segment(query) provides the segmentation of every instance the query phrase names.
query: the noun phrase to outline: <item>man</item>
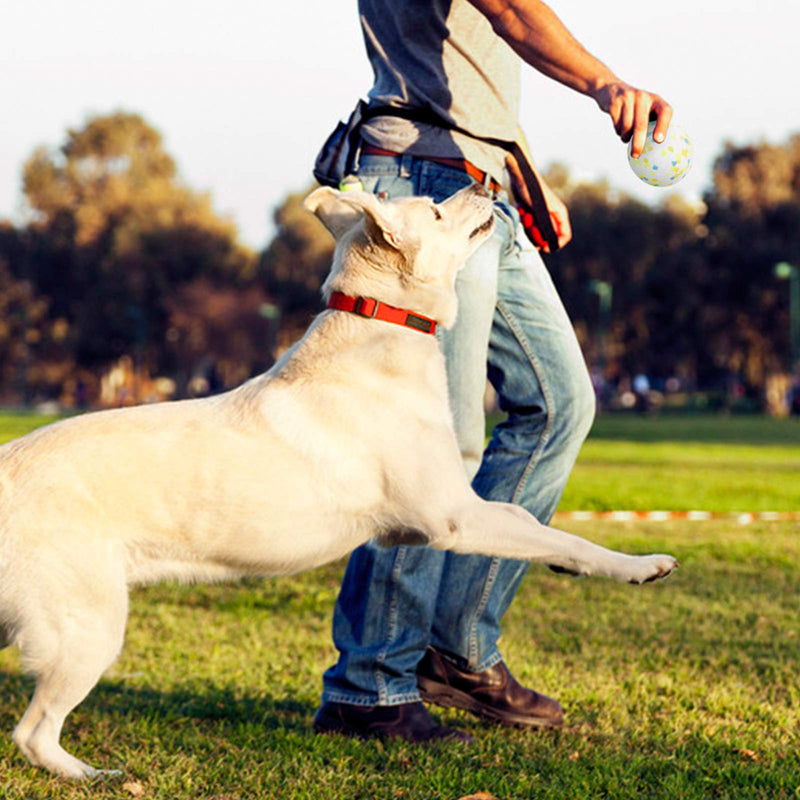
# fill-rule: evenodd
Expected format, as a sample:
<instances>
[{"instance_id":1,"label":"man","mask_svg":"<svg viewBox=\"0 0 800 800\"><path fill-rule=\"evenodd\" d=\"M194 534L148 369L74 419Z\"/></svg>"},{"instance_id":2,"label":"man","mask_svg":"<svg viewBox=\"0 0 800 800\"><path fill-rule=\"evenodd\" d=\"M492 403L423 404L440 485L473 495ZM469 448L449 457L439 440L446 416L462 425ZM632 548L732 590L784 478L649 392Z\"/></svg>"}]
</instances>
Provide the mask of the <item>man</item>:
<instances>
[{"instance_id":1,"label":"man","mask_svg":"<svg viewBox=\"0 0 800 800\"><path fill-rule=\"evenodd\" d=\"M386 197L421 194L440 201L476 179L497 191L495 234L469 260L458 277L459 314L455 328L442 334L455 426L467 472L478 494L488 499L519 503L545 523L553 514L594 414L594 392L573 330L538 252L525 240L516 208L510 200L505 150L474 137L514 140L517 136L520 61L594 100L609 115L623 142L632 139L634 156L642 151L650 114L657 116L656 140L664 137L673 110L660 96L628 86L588 52L570 34L552 10L540 0L358 0L367 52L375 74L369 105L424 110L427 122L390 115L369 119L363 126L358 176L365 189ZM424 741L448 737L468 741L466 733L437 725L420 700L461 707L501 723L534 728L559 726L563 718L559 703L521 685L512 677L497 648L501 620L528 566L516 561L439 552L419 547L384 549L370 542L352 554L334 613L334 639L341 656L325 674L323 700L314 722L317 731ZM509 418L496 427L484 454L483 396L487 373ZM540 184L560 247L571 239L568 212L544 181ZM541 121L558 119L549 108Z\"/></svg>"}]
</instances>

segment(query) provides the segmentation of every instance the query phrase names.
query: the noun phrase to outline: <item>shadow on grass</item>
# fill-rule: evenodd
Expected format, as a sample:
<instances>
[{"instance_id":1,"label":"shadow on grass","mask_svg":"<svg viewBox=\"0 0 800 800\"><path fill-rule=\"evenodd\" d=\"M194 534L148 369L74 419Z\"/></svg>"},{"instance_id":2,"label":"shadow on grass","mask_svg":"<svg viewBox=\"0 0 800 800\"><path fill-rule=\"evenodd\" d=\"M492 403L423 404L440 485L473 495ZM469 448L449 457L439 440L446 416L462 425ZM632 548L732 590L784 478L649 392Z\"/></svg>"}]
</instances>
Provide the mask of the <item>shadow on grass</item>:
<instances>
[{"instance_id":1,"label":"shadow on grass","mask_svg":"<svg viewBox=\"0 0 800 800\"><path fill-rule=\"evenodd\" d=\"M244 693L235 687L221 687L210 682L203 685L195 684L169 691L164 691L148 687L132 687L124 682L102 681L87 701L88 706L114 715L145 714L151 717L159 717L165 722L174 719L191 718L198 720L256 723L266 730L289 730L308 733L316 705L291 698L277 698L268 694L260 695Z\"/></svg>"},{"instance_id":2,"label":"shadow on grass","mask_svg":"<svg viewBox=\"0 0 800 800\"><path fill-rule=\"evenodd\" d=\"M229 723L238 725L243 722L257 724L266 731L275 730L301 732L309 732L316 707L311 703L289 698L276 698L268 694L258 695L243 692L232 686L219 686L209 682L201 684L194 682L184 687L168 691L133 685L125 681L101 679L74 713L120 718L146 718L160 725L183 719ZM34 681L32 676L0 669L0 693L6 700L0 715L0 727L7 727L9 717L23 713L33 693ZM15 725L18 719L14 719L11 725Z\"/></svg>"}]
</instances>

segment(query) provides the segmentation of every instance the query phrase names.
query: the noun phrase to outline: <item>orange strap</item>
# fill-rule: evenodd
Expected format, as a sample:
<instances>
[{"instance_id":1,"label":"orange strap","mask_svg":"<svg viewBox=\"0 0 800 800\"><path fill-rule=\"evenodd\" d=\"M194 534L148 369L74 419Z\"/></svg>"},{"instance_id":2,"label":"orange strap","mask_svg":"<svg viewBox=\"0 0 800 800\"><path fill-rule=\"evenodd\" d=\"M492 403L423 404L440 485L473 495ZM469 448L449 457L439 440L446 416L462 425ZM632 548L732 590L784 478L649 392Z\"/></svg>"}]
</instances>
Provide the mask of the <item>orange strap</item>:
<instances>
[{"instance_id":1,"label":"orange strap","mask_svg":"<svg viewBox=\"0 0 800 800\"><path fill-rule=\"evenodd\" d=\"M405 326L426 334L435 334L437 324L434 320L407 310L398 308L369 297L354 297L335 291L330 296L327 307L333 309L347 311L366 318L373 318Z\"/></svg>"}]
</instances>

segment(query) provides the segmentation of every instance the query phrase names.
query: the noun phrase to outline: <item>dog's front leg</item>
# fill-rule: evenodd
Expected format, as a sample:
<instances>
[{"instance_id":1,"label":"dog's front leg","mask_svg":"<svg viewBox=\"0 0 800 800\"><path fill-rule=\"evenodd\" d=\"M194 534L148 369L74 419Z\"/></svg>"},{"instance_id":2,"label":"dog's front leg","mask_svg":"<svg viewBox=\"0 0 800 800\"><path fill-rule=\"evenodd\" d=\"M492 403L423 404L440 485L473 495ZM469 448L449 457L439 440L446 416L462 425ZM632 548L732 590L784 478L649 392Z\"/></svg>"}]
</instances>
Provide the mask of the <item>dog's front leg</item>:
<instances>
[{"instance_id":1,"label":"dog's front leg","mask_svg":"<svg viewBox=\"0 0 800 800\"><path fill-rule=\"evenodd\" d=\"M622 581L638 584L667 576L679 565L672 556L661 554L641 556L632 556L608 549L582 538L539 523L529 512L517 505L475 499L451 516L447 536L431 541L432 546L462 553L475 553L543 563L564 571L581 575L602 575Z\"/></svg>"}]
</instances>

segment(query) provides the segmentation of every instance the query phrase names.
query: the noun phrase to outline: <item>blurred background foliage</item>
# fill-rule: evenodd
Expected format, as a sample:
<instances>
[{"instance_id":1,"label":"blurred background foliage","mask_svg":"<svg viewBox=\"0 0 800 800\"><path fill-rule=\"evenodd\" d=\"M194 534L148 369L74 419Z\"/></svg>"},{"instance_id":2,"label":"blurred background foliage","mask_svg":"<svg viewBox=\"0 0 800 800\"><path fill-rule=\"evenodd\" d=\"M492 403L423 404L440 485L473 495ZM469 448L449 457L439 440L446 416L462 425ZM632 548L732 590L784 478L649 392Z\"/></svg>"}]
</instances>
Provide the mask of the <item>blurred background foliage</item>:
<instances>
[{"instance_id":1,"label":"blurred background foliage","mask_svg":"<svg viewBox=\"0 0 800 800\"><path fill-rule=\"evenodd\" d=\"M0 220L0 402L10 404L56 402L62 406L108 405L206 393L232 386L269 366L320 310L319 288L329 268L333 244L327 232L301 205L310 183L274 210L274 236L260 254L240 244L233 222L215 212L209 195L185 186L156 129L139 115L119 112L90 118L81 130L68 130L59 149L38 148L23 166L22 183L26 209L24 225ZM800 265L800 133L779 144L725 145L715 162L712 184L694 205L671 191L659 205L645 205L604 183L578 183L564 165L550 165L546 175L570 208L575 239L565 250L546 259L573 322L600 390L623 391L635 375L646 375L652 387L689 397L704 393L720 406L755 410L769 406L771 381L784 394L792 386L789 286L773 270L778 261Z\"/></svg>"}]
</instances>

